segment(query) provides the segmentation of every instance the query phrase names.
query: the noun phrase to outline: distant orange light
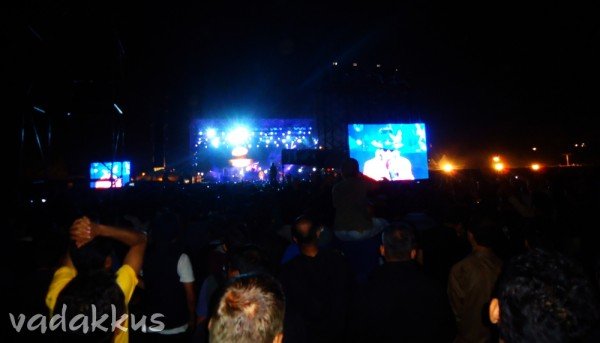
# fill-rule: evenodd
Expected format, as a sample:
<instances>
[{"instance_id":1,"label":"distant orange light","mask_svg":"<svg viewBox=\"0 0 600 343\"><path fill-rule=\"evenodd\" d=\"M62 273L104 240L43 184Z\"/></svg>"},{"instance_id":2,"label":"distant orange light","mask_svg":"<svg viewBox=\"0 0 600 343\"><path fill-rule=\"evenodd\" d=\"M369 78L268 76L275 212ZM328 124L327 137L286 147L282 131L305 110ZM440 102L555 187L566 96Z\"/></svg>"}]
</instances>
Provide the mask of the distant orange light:
<instances>
[{"instance_id":1,"label":"distant orange light","mask_svg":"<svg viewBox=\"0 0 600 343\"><path fill-rule=\"evenodd\" d=\"M495 170L499 172L503 171L505 167L503 163L499 162L495 163L493 167L494 167Z\"/></svg>"},{"instance_id":2,"label":"distant orange light","mask_svg":"<svg viewBox=\"0 0 600 343\"><path fill-rule=\"evenodd\" d=\"M492 158L493 162L498 163L500 162L500 158L499 156L495 156Z\"/></svg>"},{"instance_id":3,"label":"distant orange light","mask_svg":"<svg viewBox=\"0 0 600 343\"><path fill-rule=\"evenodd\" d=\"M541 168L540 164L536 163L532 163L534 164L531 164L531 169L534 171L539 171Z\"/></svg>"},{"instance_id":4,"label":"distant orange light","mask_svg":"<svg viewBox=\"0 0 600 343\"><path fill-rule=\"evenodd\" d=\"M444 172L449 173L450 173L454 170L454 166L452 164L448 163L444 164L442 168Z\"/></svg>"}]
</instances>

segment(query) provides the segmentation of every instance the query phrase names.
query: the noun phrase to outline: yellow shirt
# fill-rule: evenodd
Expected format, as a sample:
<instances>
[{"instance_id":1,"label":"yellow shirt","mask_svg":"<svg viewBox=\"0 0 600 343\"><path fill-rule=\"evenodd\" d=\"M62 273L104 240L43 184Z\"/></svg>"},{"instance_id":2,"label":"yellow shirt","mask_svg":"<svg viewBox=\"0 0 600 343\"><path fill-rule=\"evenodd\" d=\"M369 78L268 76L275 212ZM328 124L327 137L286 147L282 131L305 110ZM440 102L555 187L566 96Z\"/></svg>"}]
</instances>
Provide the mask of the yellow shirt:
<instances>
[{"instance_id":1,"label":"yellow shirt","mask_svg":"<svg viewBox=\"0 0 600 343\"><path fill-rule=\"evenodd\" d=\"M64 288L78 273L74 267L63 266L55 272L46 297L46 304L50 310L51 314L53 313L57 299L60 293ZM120 287L124 294L125 304L127 306L131 298L138 281L135 271L128 265L124 264L116 273L116 284ZM118 331L114 338L114 342L119 343L128 343L128 331ZM123 326L127 328L128 326L128 318Z\"/></svg>"}]
</instances>

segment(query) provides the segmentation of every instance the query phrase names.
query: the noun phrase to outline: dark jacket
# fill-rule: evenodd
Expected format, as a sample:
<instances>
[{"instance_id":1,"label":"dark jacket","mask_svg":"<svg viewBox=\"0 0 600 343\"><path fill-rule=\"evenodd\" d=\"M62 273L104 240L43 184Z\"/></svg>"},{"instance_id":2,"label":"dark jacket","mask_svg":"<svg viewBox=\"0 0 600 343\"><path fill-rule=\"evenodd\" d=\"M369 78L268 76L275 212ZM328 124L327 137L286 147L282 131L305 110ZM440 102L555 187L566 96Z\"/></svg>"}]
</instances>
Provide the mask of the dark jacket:
<instances>
[{"instance_id":1,"label":"dark jacket","mask_svg":"<svg viewBox=\"0 0 600 343\"><path fill-rule=\"evenodd\" d=\"M412 261L388 262L378 267L371 275L363 290L358 295L356 300L351 323L352 332L350 336L356 342L446 342L452 340L454 332L450 308L443 288L423 272L418 264Z\"/></svg>"}]
</instances>

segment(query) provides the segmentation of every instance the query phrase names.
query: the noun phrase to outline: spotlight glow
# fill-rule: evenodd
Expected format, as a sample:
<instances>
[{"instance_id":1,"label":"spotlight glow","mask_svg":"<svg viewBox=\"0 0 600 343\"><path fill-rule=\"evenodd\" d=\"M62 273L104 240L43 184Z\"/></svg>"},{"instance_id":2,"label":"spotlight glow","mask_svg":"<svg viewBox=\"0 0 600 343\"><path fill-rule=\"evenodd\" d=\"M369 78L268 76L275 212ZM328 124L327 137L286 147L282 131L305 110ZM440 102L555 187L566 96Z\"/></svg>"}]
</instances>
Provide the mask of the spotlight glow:
<instances>
[{"instance_id":1,"label":"spotlight glow","mask_svg":"<svg viewBox=\"0 0 600 343\"><path fill-rule=\"evenodd\" d=\"M537 163L532 163L531 165L531 169L534 171L539 171L541 169L541 165Z\"/></svg>"},{"instance_id":2,"label":"spotlight glow","mask_svg":"<svg viewBox=\"0 0 600 343\"><path fill-rule=\"evenodd\" d=\"M214 138L217 134L217 132L214 128L210 128L206 130L206 135L208 139Z\"/></svg>"},{"instance_id":3,"label":"spotlight glow","mask_svg":"<svg viewBox=\"0 0 600 343\"><path fill-rule=\"evenodd\" d=\"M216 138L212 139L211 144L214 148L218 148L220 144L220 140L217 136Z\"/></svg>"},{"instance_id":4,"label":"spotlight glow","mask_svg":"<svg viewBox=\"0 0 600 343\"><path fill-rule=\"evenodd\" d=\"M246 155L247 153L248 155L248 149L244 147L235 147L232 152L232 156L237 157L241 157Z\"/></svg>"},{"instance_id":5,"label":"spotlight glow","mask_svg":"<svg viewBox=\"0 0 600 343\"><path fill-rule=\"evenodd\" d=\"M237 127L228 133L227 137L227 141L231 144L234 145L238 145L245 144L248 140L250 136L250 133L248 129L244 127Z\"/></svg>"},{"instance_id":6,"label":"spotlight glow","mask_svg":"<svg viewBox=\"0 0 600 343\"><path fill-rule=\"evenodd\" d=\"M454 171L454 167L451 163L447 163L442 166L443 171L447 173L452 173L450 172Z\"/></svg>"},{"instance_id":7,"label":"spotlight glow","mask_svg":"<svg viewBox=\"0 0 600 343\"><path fill-rule=\"evenodd\" d=\"M244 168L248 166L252 163L252 160L250 159L241 159L237 158L239 159L231 159L230 161L232 166L238 168Z\"/></svg>"},{"instance_id":8,"label":"spotlight glow","mask_svg":"<svg viewBox=\"0 0 600 343\"><path fill-rule=\"evenodd\" d=\"M504 164L502 162L498 162L493 165L493 166L496 171L500 172L504 170L505 168Z\"/></svg>"},{"instance_id":9,"label":"spotlight glow","mask_svg":"<svg viewBox=\"0 0 600 343\"><path fill-rule=\"evenodd\" d=\"M500 157L498 156L494 156L492 159L494 163L499 163L500 161Z\"/></svg>"}]
</instances>

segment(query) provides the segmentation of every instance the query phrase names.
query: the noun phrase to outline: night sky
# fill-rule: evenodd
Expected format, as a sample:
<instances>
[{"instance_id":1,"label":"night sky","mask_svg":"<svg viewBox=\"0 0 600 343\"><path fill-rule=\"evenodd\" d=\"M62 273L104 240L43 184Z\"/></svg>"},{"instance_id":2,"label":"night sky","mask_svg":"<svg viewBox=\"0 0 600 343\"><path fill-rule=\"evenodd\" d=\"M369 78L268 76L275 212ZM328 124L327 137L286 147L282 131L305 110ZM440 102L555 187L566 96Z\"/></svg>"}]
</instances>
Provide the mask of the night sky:
<instances>
[{"instance_id":1,"label":"night sky","mask_svg":"<svg viewBox=\"0 0 600 343\"><path fill-rule=\"evenodd\" d=\"M112 129L123 125L126 145L116 153L143 168L151 167L154 142L159 128L165 125L167 162L174 165L185 162L189 152L188 126L192 117L226 116L309 117L315 112L311 99L325 74L331 71L333 60L345 65L373 66L377 63L391 71L397 69L409 86L410 114L391 108L385 117L418 118L428 123L432 154L471 156L497 151L518 155L536 146L552 160L577 142L586 142L593 149L598 143L598 130L592 123L600 111L599 93L600 67L600 36L598 14L591 6L566 2L538 6L504 2L464 4L453 2L411 1L400 4L333 2L309 5L302 1L280 1L265 3L220 1L177 4L171 2L128 4L106 1L42 1L38 6L28 2L11 9L3 31L8 39L8 72L16 77L13 87L15 141L18 148L20 120L25 117L26 142L23 154L29 162L40 158L31 130L33 119L43 134L48 120L53 127L51 148L45 150L49 164L63 166L71 174L83 174L90 159L109 159L112 153ZM120 118L112 105L117 102L126 114ZM33 105L45 109L45 115L31 110Z\"/></svg>"}]
</instances>

